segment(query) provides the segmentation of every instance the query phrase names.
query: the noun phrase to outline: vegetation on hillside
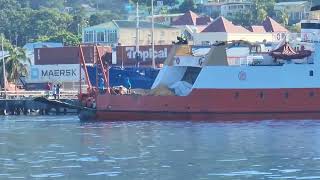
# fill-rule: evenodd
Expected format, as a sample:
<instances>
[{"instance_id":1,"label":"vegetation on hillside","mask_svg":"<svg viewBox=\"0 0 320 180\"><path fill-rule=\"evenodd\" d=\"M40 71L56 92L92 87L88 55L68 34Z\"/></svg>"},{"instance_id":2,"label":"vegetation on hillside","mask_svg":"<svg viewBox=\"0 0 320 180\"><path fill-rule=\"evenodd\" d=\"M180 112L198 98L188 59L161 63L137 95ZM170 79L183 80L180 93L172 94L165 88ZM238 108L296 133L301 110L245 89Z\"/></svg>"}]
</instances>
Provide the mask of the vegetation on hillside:
<instances>
[{"instance_id":1,"label":"vegetation on hillside","mask_svg":"<svg viewBox=\"0 0 320 180\"><path fill-rule=\"evenodd\" d=\"M8 40L15 45L22 46L26 43L41 40L57 40L64 43L66 45L76 45L80 43L80 34L82 28L90 25L94 25L114 19L124 18L123 14L127 14L125 12L124 3L118 0L103 1L102 0L98 7L102 9L98 11L91 7L91 5L96 5L90 0L52 0L48 1L30 0L0 0L0 33L3 33Z\"/></svg>"},{"instance_id":2,"label":"vegetation on hillside","mask_svg":"<svg viewBox=\"0 0 320 180\"><path fill-rule=\"evenodd\" d=\"M0 30L11 43L22 47L26 43L41 40L62 42L66 45L77 45L82 41L80 36L82 28L102 23L115 19L125 19L128 14L134 13L135 9L134 5L138 0L49 0L0 0ZM276 14L274 10L274 4L280 0L253 0L253 7L251 11L240 13L235 17L230 19L236 24L247 26L253 24L258 24L262 22L266 16L270 16L285 25L288 25L288 14L284 11ZM164 7L160 13L183 13L190 10L202 13L201 7L196 5L194 0L163 0ZM142 9L150 9L151 0L139 0ZM158 2L155 0L154 3Z\"/></svg>"},{"instance_id":3,"label":"vegetation on hillside","mask_svg":"<svg viewBox=\"0 0 320 180\"><path fill-rule=\"evenodd\" d=\"M30 63L29 59L27 59L26 55L25 50L20 47L15 46L10 43L9 40L6 39L2 36L0 36L0 41L1 43L3 39L4 45L3 50L9 53L10 56L5 58L6 70L6 75L9 82L16 82L16 81L20 75L26 75L28 74L27 69L25 65L26 64ZM0 84L2 88L4 83L2 76L3 78L3 62L1 62L0 65Z\"/></svg>"}]
</instances>

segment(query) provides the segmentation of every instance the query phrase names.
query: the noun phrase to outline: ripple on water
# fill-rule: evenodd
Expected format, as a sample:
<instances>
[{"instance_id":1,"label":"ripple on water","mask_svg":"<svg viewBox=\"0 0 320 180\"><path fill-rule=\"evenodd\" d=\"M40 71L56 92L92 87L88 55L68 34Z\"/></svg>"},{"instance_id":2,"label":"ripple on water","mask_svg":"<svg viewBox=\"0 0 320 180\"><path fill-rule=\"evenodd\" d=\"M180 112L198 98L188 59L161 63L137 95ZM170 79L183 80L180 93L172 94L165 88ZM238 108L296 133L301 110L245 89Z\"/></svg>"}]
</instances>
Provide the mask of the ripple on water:
<instances>
[{"instance_id":1,"label":"ripple on water","mask_svg":"<svg viewBox=\"0 0 320 180\"><path fill-rule=\"evenodd\" d=\"M175 149L170 151L174 152L184 152L184 150L180 149Z\"/></svg>"},{"instance_id":2,"label":"ripple on water","mask_svg":"<svg viewBox=\"0 0 320 180\"><path fill-rule=\"evenodd\" d=\"M272 173L265 172L255 171L237 171L239 172L223 173L210 173L207 175L212 176L241 176L256 175L271 175Z\"/></svg>"},{"instance_id":3,"label":"ripple on water","mask_svg":"<svg viewBox=\"0 0 320 180\"><path fill-rule=\"evenodd\" d=\"M17 177L11 176L13 177L7 177L10 179L25 179L25 177Z\"/></svg>"},{"instance_id":4,"label":"ripple on water","mask_svg":"<svg viewBox=\"0 0 320 180\"><path fill-rule=\"evenodd\" d=\"M76 152L62 152L58 153L55 154L59 155L69 155L76 154Z\"/></svg>"},{"instance_id":5,"label":"ripple on water","mask_svg":"<svg viewBox=\"0 0 320 180\"><path fill-rule=\"evenodd\" d=\"M49 147L52 148L63 148L64 146L63 145L55 144L50 144Z\"/></svg>"},{"instance_id":6,"label":"ripple on water","mask_svg":"<svg viewBox=\"0 0 320 180\"><path fill-rule=\"evenodd\" d=\"M52 169L58 169L71 168L80 168L83 166L77 165L64 165L66 166L62 166L52 167Z\"/></svg>"},{"instance_id":7,"label":"ripple on water","mask_svg":"<svg viewBox=\"0 0 320 180\"><path fill-rule=\"evenodd\" d=\"M301 169L285 169L283 170L279 170L279 172L284 173L292 173L301 171Z\"/></svg>"},{"instance_id":8,"label":"ripple on water","mask_svg":"<svg viewBox=\"0 0 320 180\"><path fill-rule=\"evenodd\" d=\"M101 172L91 173L87 175L89 176L99 176L103 175L112 176L118 176L121 172L116 171L114 172Z\"/></svg>"},{"instance_id":9,"label":"ripple on water","mask_svg":"<svg viewBox=\"0 0 320 180\"><path fill-rule=\"evenodd\" d=\"M103 161L105 162L112 163L116 162L116 160L112 160L108 159Z\"/></svg>"},{"instance_id":10,"label":"ripple on water","mask_svg":"<svg viewBox=\"0 0 320 180\"><path fill-rule=\"evenodd\" d=\"M295 179L300 180L314 179L320 179L320 176L307 176L303 177L298 177Z\"/></svg>"},{"instance_id":11,"label":"ripple on water","mask_svg":"<svg viewBox=\"0 0 320 180\"><path fill-rule=\"evenodd\" d=\"M234 162L241 161L245 161L249 160L244 158L242 159L226 159L218 160L216 161L223 162Z\"/></svg>"},{"instance_id":12,"label":"ripple on water","mask_svg":"<svg viewBox=\"0 0 320 180\"><path fill-rule=\"evenodd\" d=\"M47 174L43 174L31 175L32 178L53 178L62 177L65 175L62 173L45 173Z\"/></svg>"},{"instance_id":13,"label":"ripple on water","mask_svg":"<svg viewBox=\"0 0 320 180\"><path fill-rule=\"evenodd\" d=\"M130 157L110 157L111 159L118 160L125 160L136 159L140 157L132 156Z\"/></svg>"}]
</instances>

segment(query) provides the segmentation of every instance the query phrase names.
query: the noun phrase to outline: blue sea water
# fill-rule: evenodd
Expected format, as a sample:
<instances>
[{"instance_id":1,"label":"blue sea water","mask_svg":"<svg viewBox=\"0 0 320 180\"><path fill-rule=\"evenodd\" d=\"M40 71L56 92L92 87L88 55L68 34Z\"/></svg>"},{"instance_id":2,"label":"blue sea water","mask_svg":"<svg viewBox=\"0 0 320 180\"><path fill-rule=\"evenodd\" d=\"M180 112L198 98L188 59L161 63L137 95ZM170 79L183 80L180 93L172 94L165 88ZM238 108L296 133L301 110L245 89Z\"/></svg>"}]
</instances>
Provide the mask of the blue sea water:
<instances>
[{"instance_id":1,"label":"blue sea water","mask_svg":"<svg viewBox=\"0 0 320 180\"><path fill-rule=\"evenodd\" d=\"M201 179L235 180L250 179L254 180L261 179L320 179L320 121L303 120L297 121L270 121L214 122L192 122L188 121L170 122L151 121L131 122L107 122L81 123L76 116L1 116L0 121L0 179L75 179L79 180L86 179L174 180L179 179L188 180Z\"/></svg>"}]
</instances>

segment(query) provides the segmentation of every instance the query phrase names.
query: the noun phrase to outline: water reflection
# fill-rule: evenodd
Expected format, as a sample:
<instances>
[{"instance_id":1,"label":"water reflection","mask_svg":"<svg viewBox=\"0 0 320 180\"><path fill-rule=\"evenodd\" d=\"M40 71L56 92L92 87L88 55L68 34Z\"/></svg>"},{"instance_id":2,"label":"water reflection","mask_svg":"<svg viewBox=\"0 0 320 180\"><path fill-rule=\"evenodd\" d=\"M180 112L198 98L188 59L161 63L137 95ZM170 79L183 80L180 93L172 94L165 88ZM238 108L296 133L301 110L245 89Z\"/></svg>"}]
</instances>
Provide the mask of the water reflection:
<instances>
[{"instance_id":1,"label":"water reflection","mask_svg":"<svg viewBox=\"0 0 320 180\"><path fill-rule=\"evenodd\" d=\"M138 122L80 123L77 117L70 116L26 117L18 116L16 117L0 117L0 179L34 179L147 179L258 179L320 179L320 150L319 145L320 121L272 121L231 123L215 122L159 122L155 121L149 122Z\"/></svg>"}]
</instances>

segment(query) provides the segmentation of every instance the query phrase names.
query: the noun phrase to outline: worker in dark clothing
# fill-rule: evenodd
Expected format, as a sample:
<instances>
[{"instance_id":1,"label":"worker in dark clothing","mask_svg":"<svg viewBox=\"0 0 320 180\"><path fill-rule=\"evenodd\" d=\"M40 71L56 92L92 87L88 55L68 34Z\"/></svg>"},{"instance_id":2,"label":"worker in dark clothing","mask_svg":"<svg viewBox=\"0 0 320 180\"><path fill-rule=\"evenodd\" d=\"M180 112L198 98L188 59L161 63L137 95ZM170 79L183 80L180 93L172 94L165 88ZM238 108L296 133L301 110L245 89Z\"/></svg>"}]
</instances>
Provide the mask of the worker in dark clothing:
<instances>
[{"instance_id":1,"label":"worker in dark clothing","mask_svg":"<svg viewBox=\"0 0 320 180\"><path fill-rule=\"evenodd\" d=\"M60 92L61 84L57 84L56 89L56 94L58 99L60 99Z\"/></svg>"},{"instance_id":2,"label":"worker in dark clothing","mask_svg":"<svg viewBox=\"0 0 320 180\"><path fill-rule=\"evenodd\" d=\"M56 99L57 92L57 88L55 84L52 89L54 99Z\"/></svg>"}]
</instances>

